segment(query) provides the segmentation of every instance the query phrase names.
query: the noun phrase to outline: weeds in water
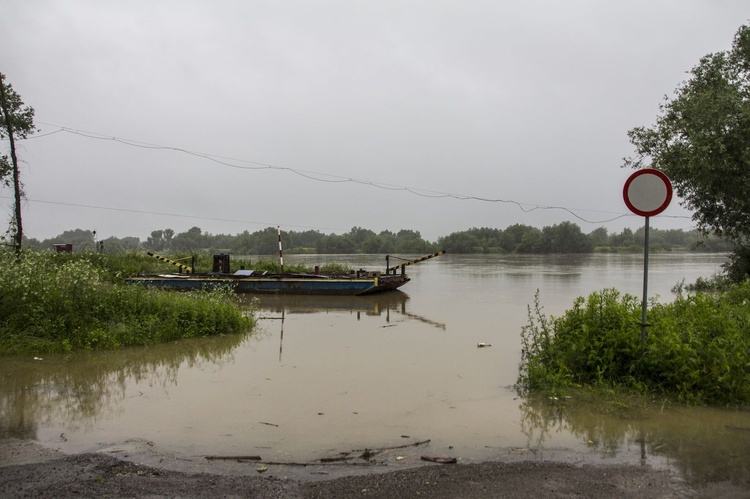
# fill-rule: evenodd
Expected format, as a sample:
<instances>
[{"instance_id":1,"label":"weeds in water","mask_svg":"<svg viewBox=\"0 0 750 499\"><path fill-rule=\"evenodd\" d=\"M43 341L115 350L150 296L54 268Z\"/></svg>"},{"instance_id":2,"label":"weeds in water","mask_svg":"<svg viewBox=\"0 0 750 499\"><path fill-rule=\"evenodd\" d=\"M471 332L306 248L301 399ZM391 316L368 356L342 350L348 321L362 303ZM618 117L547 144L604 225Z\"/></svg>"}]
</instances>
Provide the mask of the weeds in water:
<instances>
[{"instance_id":1,"label":"weeds in water","mask_svg":"<svg viewBox=\"0 0 750 499\"><path fill-rule=\"evenodd\" d=\"M699 293L685 296L680 294L674 302L666 304L652 303L648 315L649 327L645 343L640 340L640 300L630 295L622 295L615 289L606 289L575 300L573 306L560 317L546 317L540 304L537 292L533 306L529 306L529 322L522 329L522 359L519 368L519 387L523 392L546 391L554 395L573 387L591 386L604 390L619 386L640 393L662 393L691 404L750 404L750 281L731 287L723 293Z\"/></svg>"},{"instance_id":2,"label":"weeds in water","mask_svg":"<svg viewBox=\"0 0 750 499\"><path fill-rule=\"evenodd\" d=\"M51 253L24 252L18 257L9 252L0 252L0 354L61 352L82 349L109 349L123 346L151 344L185 338L242 331L252 328L252 318L244 315L231 301L232 293L222 289L205 292L176 293L120 284L130 269L128 263L132 257L93 254L63 255Z\"/></svg>"}]
</instances>

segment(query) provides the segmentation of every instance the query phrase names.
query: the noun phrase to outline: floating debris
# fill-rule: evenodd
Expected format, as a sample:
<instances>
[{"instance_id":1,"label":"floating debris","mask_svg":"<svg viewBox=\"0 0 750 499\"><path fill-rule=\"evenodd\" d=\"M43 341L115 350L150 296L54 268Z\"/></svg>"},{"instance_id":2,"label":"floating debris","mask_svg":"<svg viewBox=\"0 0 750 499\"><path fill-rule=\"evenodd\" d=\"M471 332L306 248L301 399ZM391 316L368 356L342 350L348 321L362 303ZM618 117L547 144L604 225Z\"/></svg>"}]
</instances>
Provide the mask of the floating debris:
<instances>
[{"instance_id":1,"label":"floating debris","mask_svg":"<svg viewBox=\"0 0 750 499\"><path fill-rule=\"evenodd\" d=\"M426 461L433 462L441 464L453 464L457 463L457 459L453 457L426 456L421 456L421 459Z\"/></svg>"},{"instance_id":2,"label":"floating debris","mask_svg":"<svg viewBox=\"0 0 750 499\"><path fill-rule=\"evenodd\" d=\"M244 455L228 456L230 455L225 456L219 455L209 455L204 458L209 461L216 460L225 460L248 461L260 461L261 457L257 455Z\"/></svg>"}]
</instances>

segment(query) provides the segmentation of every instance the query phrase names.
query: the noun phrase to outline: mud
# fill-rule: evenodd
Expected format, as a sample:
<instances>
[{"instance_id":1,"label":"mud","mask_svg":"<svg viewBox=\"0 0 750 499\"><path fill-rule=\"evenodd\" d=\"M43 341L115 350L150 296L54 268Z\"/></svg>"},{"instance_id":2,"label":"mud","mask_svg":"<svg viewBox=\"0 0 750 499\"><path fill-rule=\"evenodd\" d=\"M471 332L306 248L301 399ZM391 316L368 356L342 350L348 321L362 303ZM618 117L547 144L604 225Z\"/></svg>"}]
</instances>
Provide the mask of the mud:
<instances>
[{"instance_id":1,"label":"mud","mask_svg":"<svg viewBox=\"0 0 750 499\"><path fill-rule=\"evenodd\" d=\"M432 464L427 462L395 471L380 469L343 477L333 464L306 471L308 478L285 476L282 468L259 473L264 466L254 462L240 462L216 468L190 463L180 464L168 456L162 456L158 462L158 452L145 459L149 464L130 461L134 457L143 458L146 454L126 445L93 453L66 455L29 441L6 439L0 441L0 488L4 497L230 497L286 498L371 497L485 498L496 497L530 498L543 497L650 498L693 497L750 497L749 484L688 484L675 471L635 465L576 464L556 461L526 460L464 464Z\"/></svg>"}]
</instances>

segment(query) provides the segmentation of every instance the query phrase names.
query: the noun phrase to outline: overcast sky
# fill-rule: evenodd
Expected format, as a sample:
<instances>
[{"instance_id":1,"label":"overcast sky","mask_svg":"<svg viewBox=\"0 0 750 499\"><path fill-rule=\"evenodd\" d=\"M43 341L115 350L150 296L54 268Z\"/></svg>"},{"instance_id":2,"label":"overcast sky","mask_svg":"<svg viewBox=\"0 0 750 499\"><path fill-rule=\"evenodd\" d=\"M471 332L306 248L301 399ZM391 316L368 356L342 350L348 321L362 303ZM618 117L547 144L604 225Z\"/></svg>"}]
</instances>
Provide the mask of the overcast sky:
<instances>
[{"instance_id":1,"label":"overcast sky","mask_svg":"<svg viewBox=\"0 0 750 499\"><path fill-rule=\"evenodd\" d=\"M37 136L18 144L27 196L23 220L26 235L42 240L73 228L96 230L100 237L148 236L155 229L171 228L180 233L196 225L205 232L234 234L279 225L284 229L342 233L357 225L377 231L415 229L428 240L473 227L505 227L517 223L541 227L569 220L588 232L603 226L612 231L641 227L644 219L629 214L622 198L622 188L631 171L621 168L622 158L633 153L626 132L636 126L653 124L664 95L669 95L704 54L728 49L736 30L750 19L748 0L538 1L191 1L5 0L0 19L0 71L36 112ZM688 229L694 226L676 200L663 214L652 218L651 227ZM9 218L12 191L1 190L4 220Z\"/></svg>"}]
</instances>

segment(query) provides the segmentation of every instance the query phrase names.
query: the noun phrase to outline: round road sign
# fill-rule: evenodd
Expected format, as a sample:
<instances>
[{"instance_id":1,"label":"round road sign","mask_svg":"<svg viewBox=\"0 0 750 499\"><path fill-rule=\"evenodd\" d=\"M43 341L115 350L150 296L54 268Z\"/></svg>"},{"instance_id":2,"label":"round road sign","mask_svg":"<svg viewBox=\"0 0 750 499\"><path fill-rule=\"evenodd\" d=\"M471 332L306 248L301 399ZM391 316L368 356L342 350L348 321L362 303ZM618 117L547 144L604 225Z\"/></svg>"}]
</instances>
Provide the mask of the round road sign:
<instances>
[{"instance_id":1,"label":"round road sign","mask_svg":"<svg viewBox=\"0 0 750 499\"><path fill-rule=\"evenodd\" d=\"M641 169L632 174L625 183L623 190L623 196L626 206L634 213L644 217L648 217L656 215L662 212L667 208L671 201L673 192L671 183L669 179L663 172L653 169Z\"/></svg>"}]
</instances>

